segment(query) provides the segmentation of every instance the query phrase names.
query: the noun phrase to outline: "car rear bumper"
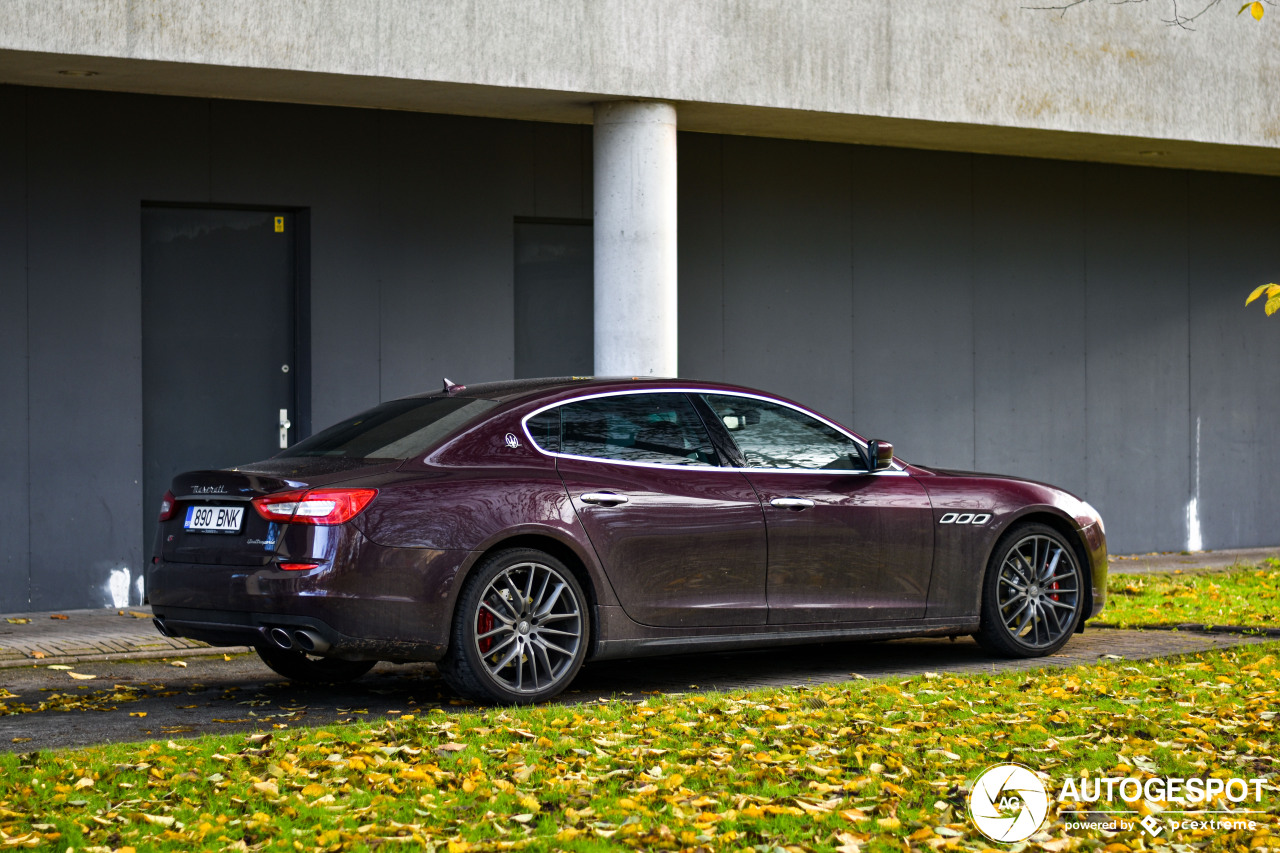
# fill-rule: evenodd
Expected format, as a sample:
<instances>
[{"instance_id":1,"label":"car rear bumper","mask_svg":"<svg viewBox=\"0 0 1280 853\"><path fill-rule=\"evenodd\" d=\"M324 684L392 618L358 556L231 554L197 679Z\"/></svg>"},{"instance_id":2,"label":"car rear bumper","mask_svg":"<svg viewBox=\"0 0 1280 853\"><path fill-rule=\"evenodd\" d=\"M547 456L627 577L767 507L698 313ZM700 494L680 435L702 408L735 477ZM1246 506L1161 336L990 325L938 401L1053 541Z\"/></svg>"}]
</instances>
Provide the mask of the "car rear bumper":
<instances>
[{"instance_id":1,"label":"car rear bumper","mask_svg":"<svg viewBox=\"0 0 1280 853\"><path fill-rule=\"evenodd\" d=\"M199 640L215 646L271 646L279 648L297 648L347 660L434 661L443 657L445 646L441 644L394 638L352 636L341 632L323 620L313 617L273 614L162 607L153 606L155 627L164 635Z\"/></svg>"},{"instance_id":2,"label":"car rear bumper","mask_svg":"<svg viewBox=\"0 0 1280 853\"><path fill-rule=\"evenodd\" d=\"M475 556L469 551L381 547L357 535L344 542L359 555L348 552L334 561L307 571L286 571L273 566L227 566L159 561L147 568L147 597L161 631L218 645L255 645L272 642L272 629L281 629L291 638L297 630L314 632L319 653L349 659L438 660L447 648L458 576Z\"/></svg>"}]
</instances>

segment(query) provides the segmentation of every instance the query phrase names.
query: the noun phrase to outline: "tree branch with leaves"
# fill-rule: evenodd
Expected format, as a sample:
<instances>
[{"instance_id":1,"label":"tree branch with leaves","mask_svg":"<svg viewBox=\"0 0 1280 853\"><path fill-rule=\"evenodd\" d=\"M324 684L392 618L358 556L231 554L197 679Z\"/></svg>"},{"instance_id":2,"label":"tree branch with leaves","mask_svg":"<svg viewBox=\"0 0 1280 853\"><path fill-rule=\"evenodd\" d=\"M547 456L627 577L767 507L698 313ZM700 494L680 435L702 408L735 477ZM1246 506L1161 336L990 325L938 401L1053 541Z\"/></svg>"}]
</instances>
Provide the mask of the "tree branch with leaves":
<instances>
[{"instance_id":1,"label":"tree branch with leaves","mask_svg":"<svg viewBox=\"0 0 1280 853\"><path fill-rule=\"evenodd\" d=\"M1280 284L1272 283L1261 285L1254 290L1247 299L1245 304L1247 305L1258 299L1266 294L1265 311L1266 315L1270 316L1280 310Z\"/></svg>"},{"instance_id":2,"label":"tree branch with leaves","mask_svg":"<svg viewBox=\"0 0 1280 853\"><path fill-rule=\"evenodd\" d=\"M1193 29L1192 25L1203 15L1211 9L1221 4L1224 0L1168 0L1164 0L1171 16L1162 23L1187 29ZM1057 11L1062 15L1074 7L1093 2L1093 0L1063 0L1051 5L1023 5L1024 9L1047 11ZM1261 21L1265 12L1264 2L1254 0L1241 6L1236 14L1238 16L1248 11L1254 20ZM1149 0L1107 0L1109 5L1143 4ZM1266 0L1266 5L1275 5L1274 0Z\"/></svg>"}]
</instances>

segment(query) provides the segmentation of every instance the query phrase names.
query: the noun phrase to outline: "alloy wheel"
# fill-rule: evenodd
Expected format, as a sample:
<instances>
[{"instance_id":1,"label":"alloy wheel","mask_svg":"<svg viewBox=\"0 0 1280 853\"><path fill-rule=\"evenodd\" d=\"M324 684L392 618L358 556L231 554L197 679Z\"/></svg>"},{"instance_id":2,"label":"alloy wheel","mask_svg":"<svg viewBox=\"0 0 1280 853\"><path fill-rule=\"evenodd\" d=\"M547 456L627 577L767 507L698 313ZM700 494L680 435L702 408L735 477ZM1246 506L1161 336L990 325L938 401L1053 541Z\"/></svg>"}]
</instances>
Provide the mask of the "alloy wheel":
<instances>
[{"instance_id":1,"label":"alloy wheel","mask_svg":"<svg viewBox=\"0 0 1280 853\"><path fill-rule=\"evenodd\" d=\"M1020 539L1009 549L999 567L996 593L1000 620L1012 640L1031 649L1045 649L1060 643L1075 627L1081 603L1080 577L1075 558L1070 549L1057 539L1046 535L1034 534Z\"/></svg>"},{"instance_id":2,"label":"alloy wheel","mask_svg":"<svg viewBox=\"0 0 1280 853\"><path fill-rule=\"evenodd\" d=\"M475 612L471 634L475 649L490 679L515 694L525 695L541 693L575 672L584 638L583 606L573 588L556 569L538 562L523 561L502 569L485 587Z\"/></svg>"}]
</instances>

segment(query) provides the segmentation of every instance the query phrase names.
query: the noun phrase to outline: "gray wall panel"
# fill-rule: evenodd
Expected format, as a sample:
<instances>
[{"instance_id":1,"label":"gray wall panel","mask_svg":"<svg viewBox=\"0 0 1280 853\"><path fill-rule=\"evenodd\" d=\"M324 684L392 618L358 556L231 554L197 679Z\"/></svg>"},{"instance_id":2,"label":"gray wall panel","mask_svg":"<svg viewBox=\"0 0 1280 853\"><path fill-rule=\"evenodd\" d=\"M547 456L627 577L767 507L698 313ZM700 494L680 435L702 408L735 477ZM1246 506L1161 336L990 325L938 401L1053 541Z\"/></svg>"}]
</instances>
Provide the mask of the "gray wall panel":
<instances>
[{"instance_id":1,"label":"gray wall panel","mask_svg":"<svg viewBox=\"0 0 1280 853\"><path fill-rule=\"evenodd\" d=\"M413 146L384 146L380 160L381 180L386 189L381 218L398 237L387 242L384 254L381 324L382 392L384 399L438 388L444 376L462 384L514 374L513 291L513 206L519 195L515 188L519 167L519 141L510 122L460 119L399 113L386 116L385 135L388 140L413 140Z\"/></svg>"},{"instance_id":2,"label":"gray wall panel","mask_svg":"<svg viewBox=\"0 0 1280 853\"><path fill-rule=\"evenodd\" d=\"M854 399L856 428L865 435L889 440L907 461L943 467L973 468L974 461L972 223L971 156L955 154L930 154L895 149L857 148L853 149L853 281Z\"/></svg>"},{"instance_id":3,"label":"gray wall panel","mask_svg":"<svg viewBox=\"0 0 1280 853\"><path fill-rule=\"evenodd\" d=\"M1280 388L1280 322L1242 304L1249 288L1275 278L1274 254L1262 226L1280 183L1272 179L681 133L680 175L681 373L776 389L896 443L907 460L1002 471L1054 482L1085 495L1105 512L1116 552L1187 546L1186 503L1196 495L1204 548L1273 544L1279 503L1280 446L1273 439ZM317 427L387 397L435 388L444 374L463 383L510 376L514 370L513 243L515 218L582 219L591 217L590 130L487 119L0 87L0 385L4 496L0 608L103 605L112 570L141 568L137 532L155 512L141 505L140 209L143 202L298 207L311 212L312 412ZM26 459L39 475L27 492Z\"/></svg>"},{"instance_id":4,"label":"gray wall panel","mask_svg":"<svg viewBox=\"0 0 1280 853\"><path fill-rule=\"evenodd\" d=\"M1274 544L1280 532L1280 442L1276 438L1280 407L1280 317L1266 318L1258 302L1245 309L1244 299L1256 285L1278 280L1272 221L1280 183L1274 179L1193 172L1190 177L1190 223L1191 411L1192 497L1197 497L1203 547L1212 549Z\"/></svg>"},{"instance_id":5,"label":"gray wall panel","mask_svg":"<svg viewBox=\"0 0 1280 853\"><path fill-rule=\"evenodd\" d=\"M688 133L679 135L678 236L678 368L681 376L708 380L721 379L725 376L724 306L724 238L722 153L724 137Z\"/></svg>"},{"instance_id":6,"label":"gray wall panel","mask_svg":"<svg viewBox=\"0 0 1280 853\"><path fill-rule=\"evenodd\" d=\"M32 96L28 113L30 385L31 457L34 476L31 490L32 608L39 609L110 603L109 585L112 572L127 569L136 574L142 563L138 532L141 528L140 224L137 165L151 119L141 107L145 99L48 90Z\"/></svg>"},{"instance_id":7,"label":"gray wall panel","mask_svg":"<svg viewBox=\"0 0 1280 853\"><path fill-rule=\"evenodd\" d=\"M1086 170L1087 302L1087 481L1086 494L1106 519L1110 547L1119 554L1154 548L1174 550L1186 547L1186 507L1189 469L1187 418L1188 399L1186 174L1091 165Z\"/></svg>"},{"instance_id":8,"label":"gray wall panel","mask_svg":"<svg viewBox=\"0 0 1280 853\"><path fill-rule=\"evenodd\" d=\"M185 204L210 201L211 104L202 100L119 95L107 95L109 108L130 122L132 126L114 125L102 129L111 134L122 134L129 139L131 156L119 165L126 167L131 181L127 194L140 202L177 202Z\"/></svg>"},{"instance_id":9,"label":"gray wall panel","mask_svg":"<svg viewBox=\"0 0 1280 853\"><path fill-rule=\"evenodd\" d=\"M516 192L516 215L538 218L590 219L592 215L592 130L591 126L557 125L527 122L523 123L504 123L502 132L515 148L518 171L517 181L510 189Z\"/></svg>"},{"instance_id":10,"label":"gray wall panel","mask_svg":"<svg viewBox=\"0 0 1280 853\"><path fill-rule=\"evenodd\" d=\"M21 610L29 606L29 525L27 276L26 269L27 226L26 217L26 112L27 90L0 85L0 177L0 437L0 550L0 613Z\"/></svg>"},{"instance_id":11,"label":"gray wall panel","mask_svg":"<svg viewBox=\"0 0 1280 853\"><path fill-rule=\"evenodd\" d=\"M853 408L851 311L850 181L849 148L835 145L728 137L724 138L725 379L769 389L815 406L843 422L850 422Z\"/></svg>"},{"instance_id":12,"label":"gray wall panel","mask_svg":"<svg viewBox=\"0 0 1280 853\"><path fill-rule=\"evenodd\" d=\"M377 159L383 113L362 113L356 116L349 111L216 100L208 107L212 116L209 200L226 205L264 205L310 209L311 278L310 289L311 376L300 379L310 384L312 426L317 429L381 401L379 354L379 247L390 238L379 219Z\"/></svg>"},{"instance_id":13,"label":"gray wall panel","mask_svg":"<svg viewBox=\"0 0 1280 853\"><path fill-rule=\"evenodd\" d=\"M1007 158L974 157L974 173L975 467L1051 482L1080 494L1087 484L1085 426L1085 342L1083 165Z\"/></svg>"}]
</instances>

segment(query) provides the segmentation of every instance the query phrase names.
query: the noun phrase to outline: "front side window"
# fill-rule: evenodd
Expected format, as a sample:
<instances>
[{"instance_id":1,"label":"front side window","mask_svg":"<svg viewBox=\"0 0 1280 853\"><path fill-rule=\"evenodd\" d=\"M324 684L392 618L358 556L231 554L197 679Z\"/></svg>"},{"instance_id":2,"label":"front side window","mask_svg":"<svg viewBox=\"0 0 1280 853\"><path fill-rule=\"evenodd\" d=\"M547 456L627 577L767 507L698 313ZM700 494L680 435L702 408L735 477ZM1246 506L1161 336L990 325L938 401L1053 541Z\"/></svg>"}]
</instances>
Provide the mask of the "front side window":
<instances>
[{"instance_id":1,"label":"front side window","mask_svg":"<svg viewBox=\"0 0 1280 853\"><path fill-rule=\"evenodd\" d=\"M543 450L571 455L627 462L687 466L717 466L718 459L703 425L692 404L682 393L625 394L572 402L530 418L528 424L532 437Z\"/></svg>"},{"instance_id":2,"label":"front side window","mask_svg":"<svg viewBox=\"0 0 1280 853\"><path fill-rule=\"evenodd\" d=\"M807 470L866 470L859 446L845 434L825 423L790 407L754 398L729 395L704 394L703 399L723 424L742 453L749 468Z\"/></svg>"}]
</instances>

